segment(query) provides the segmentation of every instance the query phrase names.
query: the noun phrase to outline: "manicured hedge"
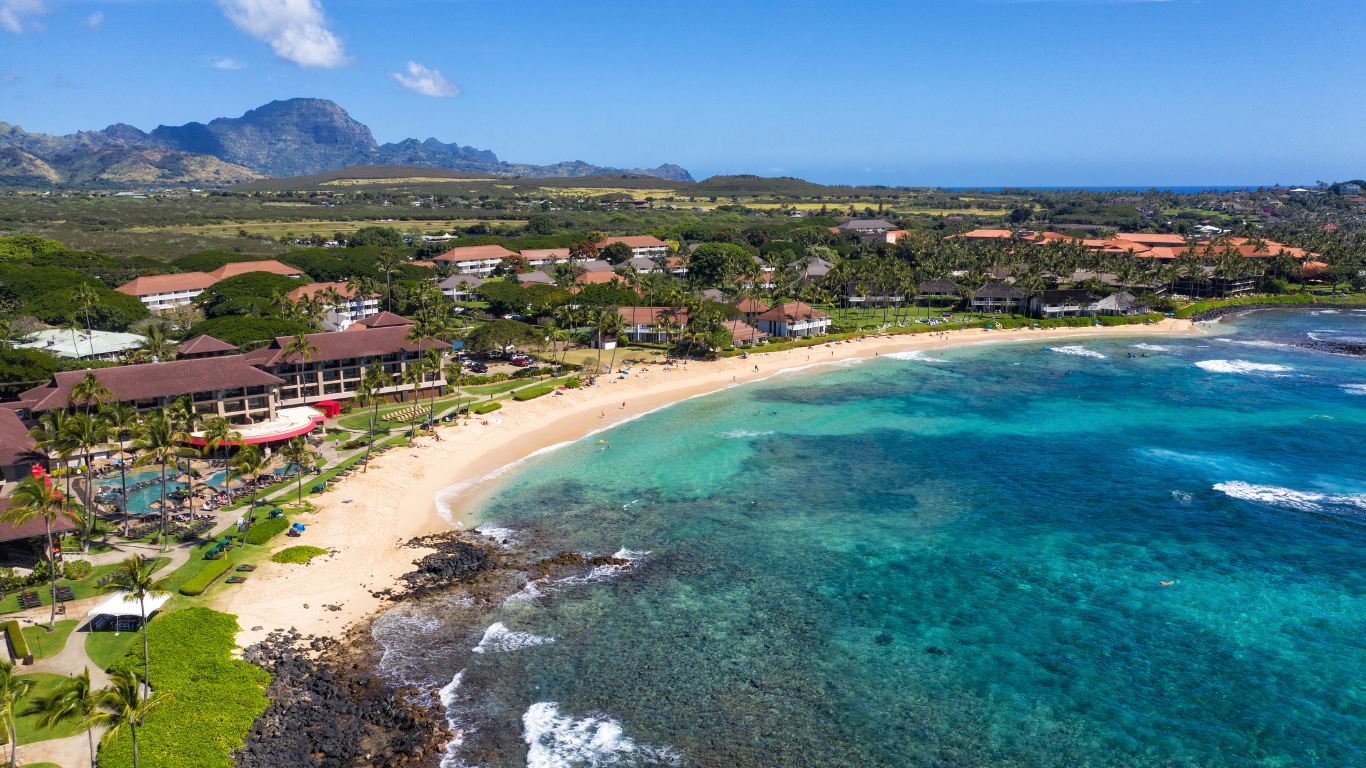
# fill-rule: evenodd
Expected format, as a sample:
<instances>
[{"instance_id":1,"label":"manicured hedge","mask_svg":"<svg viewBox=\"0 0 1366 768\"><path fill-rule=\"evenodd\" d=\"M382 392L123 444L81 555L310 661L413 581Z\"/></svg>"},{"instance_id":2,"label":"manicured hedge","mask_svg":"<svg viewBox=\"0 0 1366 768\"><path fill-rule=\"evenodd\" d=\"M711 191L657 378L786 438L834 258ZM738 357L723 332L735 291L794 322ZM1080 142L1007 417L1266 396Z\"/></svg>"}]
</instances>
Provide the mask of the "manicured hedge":
<instances>
[{"instance_id":1,"label":"manicured hedge","mask_svg":"<svg viewBox=\"0 0 1366 768\"><path fill-rule=\"evenodd\" d=\"M211 561L195 576L182 585L179 590L183 594L189 596L197 596L202 594L209 586L214 581L234 566L234 562L225 556L223 559Z\"/></svg>"},{"instance_id":2,"label":"manicured hedge","mask_svg":"<svg viewBox=\"0 0 1366 768\"><path fill-rule=\"evenodd\" d=\"M264 544L275 536L284 531L291 525L287 518L274 518L253 524L246 537L246 544Z\"/></svg>"},{"instance_id":3,"label":"manicured hedge","mask_svg":"<svg viewBox=\"0 0 1366 768\"><path fill-rule=\"evenodd\" d=\"M31 655L29 648L19 623L16 619L5 623L4 628L5 632L8 637L16 659L22 660Z\"/></svg>"},{"instance_id":4,"label":"manicured hedge","mask_svg":"<svg viewBox=\"0 0 1366 768\"><path fill-rule=\"evenodd\" d=\"M515 400L524 401L540 397L555 391L557 385L552 384L525 388L518 390L512 395Z\"/></svg>"},{"instance_id":5,"label":"manicured hedge","mask_svg":"<svg viewBox=\"0 0 1366 768\"><path fill-rule=\"evenodd\" d=\"M502 404L496 401L491 401L472 405L470 409L475 413L482 414L488 413L501 408Z\"/></svg>"},{"instance_id":6,"label":"manicured hedge","mask_svg":"<svg viewBox=\"0 0 1366 768\"><path fill-rule=\"evenodd\" d=\"M265 693L271 675L247 662L232 658L238 624L235 616L196 606L160 616L148 624L148 641L151 658L150 678L156 692L169 695L164 703L148 715L144 726L138 729L140 768L226 768L232 765L231 753L244 747L244 737L268 703ZM126 730L101 747L98 757L101 768L132 768L131 740ZM140 641L130 655L135 662L143 661Z\"/></svg>"},{"instance_id":7,"label":"manicured hedge","mask_svg":"<svg viewBox=\"0 0 1366 768\"><path fill-rule=\"evenodd\" d=\"M271 558L272 562L283 563L306 563L314 557L328 554L327 550L311 546L302 545L287 548L276 553Z\"/></svg>"}]
</instances>

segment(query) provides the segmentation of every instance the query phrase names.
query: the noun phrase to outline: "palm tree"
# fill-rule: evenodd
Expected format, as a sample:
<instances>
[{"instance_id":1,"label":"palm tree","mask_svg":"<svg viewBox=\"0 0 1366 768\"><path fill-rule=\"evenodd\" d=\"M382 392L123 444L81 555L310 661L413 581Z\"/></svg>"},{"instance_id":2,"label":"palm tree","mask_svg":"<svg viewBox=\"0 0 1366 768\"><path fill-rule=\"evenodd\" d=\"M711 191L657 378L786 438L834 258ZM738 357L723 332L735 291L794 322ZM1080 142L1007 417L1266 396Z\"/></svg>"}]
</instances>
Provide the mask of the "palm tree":
<instances>
[{"instance_id":1,"label":"palm tree","mask_svg":"<svg viewBox=\"0 0 1366 768\"><path fill-rule=\"evenodd\" d=\"M159 464L161 468L161 525L160 538L165 542L168 513L166 501L166 466L179 456L191 454L191 450L182 446L190 440L190 434L177 428L173 421L169 419L165 409L149 412L143 419L138 432L133 442L133 447L144 454L135 461L135 466L144 466L152 464Z\"/></svg>"},{"instance_id":2,"label":"palm tree","mask_svg":"<svg viewBox=\"0 0 1366 768\"><path fill-rule=\"evenodd\" d=\"M78 505L69 503L69 495L65 498L59 488L52 487L50 477L25 476L18 480L10 499L10 506L0 516L0 521L12 523L16 527L36 517L41 517L45 526L46 555L50 565L50 584L52 596L51 616L48 631L55 630L57 569L53 554L52 525L63 516L79 521L83 509Z\"/></svg>"},{"instance_id":3,"label":"palm tree","mask_svg":"<svg viewBox=\"0 0 1366 768\"><path fill-rule=\"evenodd\" d=\"M254 481L267 468L270 462L263 454L259 446L255 444L248 444L241 447L236 455L229 463L230 471L228 477L250 478ZM251 510L255 508L258 488L253 481Z\"/></svg>"},{"instance_id":4,"label":"palm tree","mask_svg":"<svg viewBox=\"0 0 1366 768\"><path fill-rule=\"evenodd\" d=\"M85 414L78 414L68 419L65 430L69 441L73 449L84 457L86 485L85 496L88 506L88 512L82 525L83 552L88 553L96 515L98 511L94 504L93 487L94 475L89 467L91 454L99 450L106 450L117 447L110 442L112 433L108 423L101 419Z\"/></svg>"},{"instance_id":5,"label":"palm tree","mask_svg":"<svg viewBox=\"0 0 1366 768\"><path fill-rule=\"evenodd\" d=\"M12 341L16 335L16 331L11 320L0 320L0 349L7 351L12 349Z\"/></svg>"},{"instance_id":6,"label":"palm tree","mask_svg":"<svg viewBox=\"0 0 1366 768\"><path fill-rule=\"evenodd\" d=\"M131 405L121 402L116 402L102 409L98 415L110 426L112 438L119 443L121 448L126 440L131 439L140 422L139 414ZM127 500L126 473L127 462L120 458L121 488L125 505L125 516L124 529L126 534L128 529L126 504Z\"/></svg>"},{"instance_id":7,"label":"palm tree","mask_svg":"<svg viewBox=\"0 0 1366 768\"><path fill-rule=\"evenodd\" d=\"M89 283L80 283L72 290L72 299L82 305L84 312L86 324L86 334L92 357L94 356L93 337L91 330L89 311L91 304L99 301L99 295Z\"/></svg>"},{"instance_id":8,"label":"palm tree","mask_svg":"<svg viewBox=\"0 0 1366 768\"><path fill-rule=\"evenodd\" d=\"M206 422L202 433L205 444L201 451L201 456L207 456L217 451L218 448L229 445L240 444L242 437L241 433L232 429L232 424L226 419L222 417L216 417ZM227 490L229 503L232 499L231 487L225 482L223 487Z\"/></svg>"},{"instance_id":9,"label":"palm tree","mask_svg":"<svg viewBox=\"0 0 1366 768\"><path fill-rule=\"evenodd\" d=\"M298 472L298 503L302 504L302 482L306 467L310 467L315 458L313 448L301 435L290 440L279 452L284 461L296 464Z\"/></svg>"},{"instance_id":10,"label":"palm tree","mask_svg":"<svg viewBox=\"0 0 1366 768\"><path fill-rule=\"evenodd\" d=\"M402 261L391 248L383 248L375 265L376 269L384 274L386 287L386 306L388 311L392 312L392 301L391 276L398 268Z\"/></svg>"},{"instance_id":11,"label":"palm tree","mask_svg":"<svg viewBox=\"0 0 1366 768\"><path fill-rule=\"evenodd\" d=\"M167 410L177 429L190 435L203 426L205 419L204 415L194 410L191 398L187 395L181 397ZM194 496L196 472L188 460L186 468L188 504L192 522L194 514ZM195 451L189 449L188 455L202 454L202 449ZM177 459L176 463L177 473L179 469Z\"/></svg>"},{"instance_id":12,"label":"palm tree","mask_svg":"<svg viewBox=\"0 0 1366 768\"><path fill-rule=\"evenodd\" d=\"M112 393L104 387L93 371L87 370L83 379L73 385L67 401L73 404L79 402L84 405L87 415L92 402L102 407L106 398L112 398Z\"/></svg>"},{"instance_id":13,"label":"palm tree","mask_svg":"<svg viewBox=\"0 0 1366 768\"><path fill-rule=\"evenodd\" d=\"M146 327L143 333L144 338L139 343L139 348L150 356L159 361L169 360L174 352L176 345L167 338L163 327L157 323Z\"/></svg>"},{"instance_id":14,"label":"palm tree","mask_svg":"<svg viewBox=\"0 0 1366 768\"><path fill-rule=\"evenodd\" d=\"M8 742L10 746L10 768L17 768L17 730L14 719L14 704L25 695L36 685L36 681L19 677L18 666L14 661L2 661L0 665L0 703L4 708Z\"/></svg>"},{"instance_id":15,"label":"palm tree","mask_svg":"<svg viewBox=\"0 0 1366 768\"><path fill-rule=\"evenodd\" d=\"M617 340L621 334L624 328L624 318L618 311L613 311L605 317L606 325L599 331L606 334L612 339ZM614 345L611 361L609 364L609 370L614 369L615 357L619 345Z\"/></svg>"},{"instance_id":16,"label":"palm tree","mask_svg":"<svg viewBox=\"0 0 1366 768\"><path fill-rule=\"evenodd\" d=\"M99 711L86 720L87 727L102 727L107 728L103 741L112 740L126 726L129 730L132 738L133 756L133 768L139 768L139 761L137 741L137 730L148 713L165 701L164 694L153 698L146 696L139 698L137 676L130 670L123 669L111 675L111 684L98 692L96 707Z\"/></svg>"},{"instance_id":17,"label":"palm tree","mask_svg":"<svg viewBox=\"0 0 1366 768\"><path fill-rule=\"evenodd\" d=\"M284 345L282 359L286 361L297 354L305 363L311 363L313 353L318 352L319 348L311 342L307 336L300 333Z\"/></svg>"},{"instance_id":18,"label":"palm tree","mask_svg":"<svg viewBox=\"0 0 1366 768\"><path fill-rule=\"evenodd\" d=\"M401 374L401 380L403 384L412 386L415 403L420 403L418 396L419 388L425 379L426 367L420 361L406 365ZM415 435L415 423L417 416L417 407L410 409L410 434Z\"/></svg>"},{"instance_id":19,"label":"palm tree","mask_svg":"<svg viewBox=\"0 0 1366 768\"><path fill-rule=\"evenodd\" d=\"M58 459L57 464L64 464L74 451L66 430L66 425L71 415L69 411L63 409L47 411L39 419L39 425L30 429L29 434L35 441L34 450L43 453L51 461L54 457ZM70 473L66 473L67 493L70 494Z\"/></svg>"},{"instance_id":20,"label":"palm tree","mask_svg":"<svg viewBox=\"0 0 1366 768\"><path fill-rule=\"evenodd\" d=\"M371 407L370 420L370 434L366 454L366 466L368 471L368 459L373 446L374 433L379 403L383 402L383 397L379 394L382 388L393 385L393 378L383 367L379 360L375 359L367 369L363 377L359 390L364 396L365 402Z\"/></svg>"},{"instance_id":21,"label":"palm tree","mask_svg":"<svg viewBox=\"0 0 1366 768\"><path fill-rule=\"evenodd\" d=\"M88 666L82 672L63 683L48 697L40 703L41 713L37 721L37 727L45 729L51 729L71 720L76 720L86 727L91 757L90 765L94 768L96 757L93 729L87 718L96 713L97 692L93 690Z\"/></svg>"},{"instance_id":22,"label":"palm tree","mask_svg":"<svg viewBox=\"0 0 1366 768\"><path fill-rule=\"evenodd\" d=\"M442 367L441 372L445 377L448 382L455 381L456 385L456 407L455 412L458 416L461 397L461 393L460 389L463 378L463 367L459 361L453 357L446 359Z\"/></svg>"},{"instance_id":23,"label":"palm tree","mask_svg":"<svg viewBox=\"0 0 1366 768\"><path fill-rule=\"evenodd\" d=\"M440 349L433 348L425 351L422 360L424 373L432 373L432 384L430 392L430 409L429 416L433 423L435 422L435 409L436 381L440 379L443 369L444 356Z\"/></svg>"},{"instance_id":24,"label":"palm tree","mask_svg":"<svg viewBox=\"0 0 1366 768\"><path fill-rule=\"evenodd\" d=\"M72 316L67 316L63 321L58 324L59 329L70 333L73 343L73 353L79 357L77 333L81 330L81 324Z\"/></svg>"}]
</instances>

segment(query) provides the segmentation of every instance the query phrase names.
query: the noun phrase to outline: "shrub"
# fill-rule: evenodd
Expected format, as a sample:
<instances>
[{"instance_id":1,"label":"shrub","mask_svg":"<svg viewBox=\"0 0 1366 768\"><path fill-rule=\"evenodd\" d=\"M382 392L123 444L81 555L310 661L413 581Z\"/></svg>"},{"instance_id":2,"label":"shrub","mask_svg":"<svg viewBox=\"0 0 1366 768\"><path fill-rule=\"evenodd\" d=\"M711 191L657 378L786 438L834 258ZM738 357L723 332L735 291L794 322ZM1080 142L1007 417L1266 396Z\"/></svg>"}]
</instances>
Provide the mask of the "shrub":
<instances>
[{"instance_id":1,"label":"shrub","mask_svg":"<svg viewBox=\"0 0 1366 768\"><path fill-rule=\"evenodd\" d=\"M290 521L286 518L277 518L262 521L252 525L246 537L246 543L259 545L264 544L290 526Z\"/></svg>"},{"instance_id":2,"label":"shrub","mask_svg":"<svg viewBox=\"0 0 1366 768\"><path fill-rule=\"evenodd\" d=\"M158 692L168 694L167 701L148 715L144 726L138 729L140 765L144 768L217 768L234 764L230 753L243 748L245 735L269 703L264 693L271 675L249 663L232 657L238 625L235 616L196 606L160 616L148 624L148 642L152 660L152 676ZM99 763L103 768L131 768L131 740L126 731L100 748ZM135 663L143 660L140 641L129 658Z\"/></svg>"},{"instance_id":3,"label":"shrub","mask_svg":"<svg viewBox=\"0 0 1366 768\"><path fill-rule=\"evenodd\" d=\"M477 386L501 382L510 379L509 374L502 372L498 372L487 376L473 376L465 378L463 384L466 386Z\"/></svg>"},{"instance_id":4,"label":"shrub","mask_svg":"<svg viewBox=\"0 0 1366 768\"><path fill-rule=\"evenodd\" d=\"M314 557L328 554L327 550L311 546L293 546L276 553L271 557L272 562L283 563L305 563Z\"/></svg>"},{"instance_id":5,"label":"shrub","mask_svg":"<svg viewBox=\"0 0 1366 768\"><path fill-rule=\"evenodd\" d=\"M566 388L571 389L576 389L582 387L582 380L578 377L570 377L565 383Z\"/></svg>"},{"instance_id":6,"label":"shrub","mask_svg":"<svg viewBox=\"0 0 1366 768\"><path fill-rule=\"evenodd\" d=\"M234 566L234 562L225 556L223 559L211 561L195 576L182 585L179 590L183 594L189 596L199 596L218 578Z\"/></svg>"},{"instance_id":7,"label":"shrub","mask_svg":"<svg viewBox=\"0 0 1366 768\"><path fill-rule=\"evenodd\" d=\"M483 414L488 413L501 408L501 403L496 401L492 401L488 402L480 403L471 406L471 410L475 413Z\"/></svg>"},{"instance_id":8,"label":"shrub","mask_svg":"<svg viewBox=\"0 0 1366 768\"><path fill-rule=\"evenodd\" d=\"M94 568L88 560L76 560L68 561L65 565L64 575L66 579L73 580L80 580L89 576Z\"/></svg>"},{"instance_id":9,"label":"shrub","mask_svg":"<svg viewBox=\"0 0 1366 768\"><path fill-rule=\"evenodd\" d=\"M556 389L556 385L550 384L538 386L527 387L517 391L513 395L514 400L524 401L543 396L552 392Z\"/></svg>"},{"instance_id":10,"label":"shrub","mask_svg":"<svg viewBox=\"0 0 1366 768\"><path fill-rule=\"evenodd\" d=\"M17 620L11 620L4 625L5 632L9 639L14 655L15 659L22 660L31 655L31 654L21 628Z\"/></svg>"}]
</instances>

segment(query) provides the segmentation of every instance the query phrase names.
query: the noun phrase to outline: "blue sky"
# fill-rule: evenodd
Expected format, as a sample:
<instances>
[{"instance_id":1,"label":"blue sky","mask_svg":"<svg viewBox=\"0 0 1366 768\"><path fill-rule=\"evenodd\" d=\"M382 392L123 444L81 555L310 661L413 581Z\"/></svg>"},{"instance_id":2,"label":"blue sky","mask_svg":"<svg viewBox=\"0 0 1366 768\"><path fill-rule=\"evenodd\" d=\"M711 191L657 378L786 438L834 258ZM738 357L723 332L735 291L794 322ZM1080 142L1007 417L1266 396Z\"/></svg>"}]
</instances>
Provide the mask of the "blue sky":
<instances>
[{"instance_id":1,"label":"blue sky","mask_svg":"<svg viewBox=\"0 0 1366 768\"><path fill-rule=\"evenodd\" d=\"M370 128L380 142L432 137L495 151L502 160L543 163L577 159L621 167L682 164L697 178L718 174L791 175L820 182L925 185L1170 185L1307 183L1366 177L1366 78L1357 53L1366 24L1366 2L1342 0L1152 0L1131 2L958 0L625 3L524 0L0 0L0 119L34 131L65 133L123 122L143 128L235 115L275 99L305 96L333 99Z\"/></svg>"}]
</instances>

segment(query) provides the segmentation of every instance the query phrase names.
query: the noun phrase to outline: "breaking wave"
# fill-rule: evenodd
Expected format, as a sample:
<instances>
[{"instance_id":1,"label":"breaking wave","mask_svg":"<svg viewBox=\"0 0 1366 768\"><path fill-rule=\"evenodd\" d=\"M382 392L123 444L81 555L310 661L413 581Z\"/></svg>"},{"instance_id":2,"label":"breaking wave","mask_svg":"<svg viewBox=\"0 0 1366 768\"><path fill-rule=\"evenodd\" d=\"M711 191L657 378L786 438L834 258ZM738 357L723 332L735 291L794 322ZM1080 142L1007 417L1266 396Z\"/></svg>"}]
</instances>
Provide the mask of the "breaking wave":
<instances>
[{"instance_id":1,"label":"breaking wave","mask_svg":"<svg viewBox=\"0 0 1366 768\"><path fill-rule=\"evenodd\" d=\"M472 649L475 653L498 652L509 652L554 642L554 638L539 635L527 632L515 632L510 630L501 622L497 622L487 628L479 644Z\"/></svg>"},{"instance_id":2,"label":"breaking wave","mask_svg":"<svg viewBox=\"0 0 1366 768\"><path fill-rule=\"evenodd\" d=\"M1072 355L1088 357L1099 359L1103 359L1107 356L1100 353L1079 345L1071 345L1073 346L1057 347L1048 348L1052 351Z\"/></svg>"},{"instance_id":3,"label":"breaking wave","mask_svg":"<svg viewBox=\"0 0 1366 768\"><path fill-rule=\"evenodd\" d=\"M1366 395L1366 384L1345 384L1340 387L1349 394L1358 395Z\"/></svg>"},{"instance_id":4,"label":"breaking wave","mask_svg":"<svg viewBox=\"0 0 1366 768\"><path fill-rule=\"evenodd\" d=\"M1242 360L1228 360L1217 359L1197 362L1194 364L1206 371L1216 373L1244 373L1288 371L1293 369L1287 366L1259 363Z\"/></svg>"},{"instance_id":5,"label":"breaking wave","mask_svg":"<svg viewBox=\"0 0 1366 768\"><path fill-rule=\"evenodd\" d=\"M1171 348L1162 345L1143 343L1131 345L1134 348L1152 351L1167 351Z\"/></svg>"},{"instance_id":6,"label":"breaking wave","mask_svg":"<svg viewBox=\"0 0 1366 768\"><path fill-rule=\"evenodd\" d=\"M593 768L597 766L668 765L681 765L683 755L669 747L658 748L637 744L624 735L620 723L606 716L577 719L559 714L558 702L539 702L531 705L523 715L524 742L528 744L527 768Z\"/></svg>"},{"instance_id":7,"label":"breaking wave","mask_svg":"<svg viewBox=\"0 0 1366 768\"><path fill-rule=\"evenodd\" d=\"M733 430L719 434L719 437L737 439L771 435L775 434L775 431L760 431Z\"/></svg>"},{"instance_id":8,"label":"breaking wave","mask_svg":"<svg viewBox=\"0 0 1366 768\"><path fill-rule=\"evenodd\" d=\"M891 353L880 356L892 359L901 360L942 363L948 361L931 357L925 354L924 350L909 350L905 351Z\"/></svg>"},{"instance_id":9,"label":"breaking wave","mask_svg":"<svg viewBox=\"0 0 1366 768\"><path fill-rule=\"evenodd\" d=\"M1280 487L1252 484L1240 481L1232 481L1215 484L1213 488L1232 498L1257 502L1277 507L1309 512L1320 512L1329 511L1333 507L1350 507L1366 512L1366 494L1330 494L1308 491L1299 491Z\"/></svg>"}]
</instances>

